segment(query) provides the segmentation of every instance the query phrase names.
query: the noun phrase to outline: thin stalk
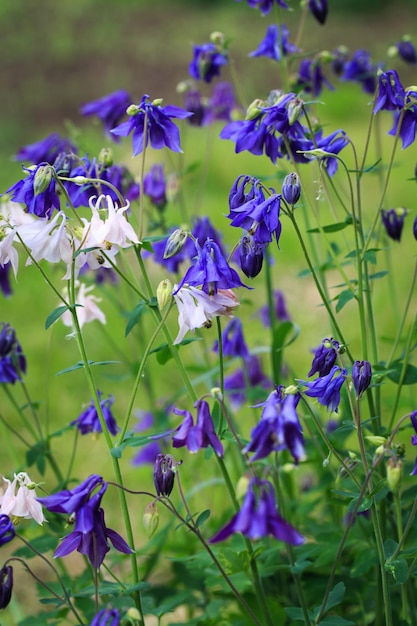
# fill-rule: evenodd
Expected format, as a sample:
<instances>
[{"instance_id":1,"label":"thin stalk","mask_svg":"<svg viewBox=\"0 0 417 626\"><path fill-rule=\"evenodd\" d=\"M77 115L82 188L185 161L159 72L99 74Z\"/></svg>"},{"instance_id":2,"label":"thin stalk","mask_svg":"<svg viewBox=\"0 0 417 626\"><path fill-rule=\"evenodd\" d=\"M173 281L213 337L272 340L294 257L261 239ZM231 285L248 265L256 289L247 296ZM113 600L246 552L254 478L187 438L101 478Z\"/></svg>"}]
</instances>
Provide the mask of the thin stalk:
<instances>
[{"instance_id":1,"label":"thin stalk","mask_svg":"<svg viewBox=\"0 0 417 626\"><path fill-rule=\"evenodd\" d=\"M397 532L398 542L400 543L404 535L401 504L399 489L397 488L394 493L394 501L395 513L397 525ZM407 589L406 585L402 584L400 589L401 595L401 609L400 616L402 620L406 621L409 614L408 602L407 595Z\"/></svg>"},{"instance_id":2,"label":"thin stalk","mask_svg":"<svg viewBox=\"0 0 417 626\"><path fill-rule=\"evenodd\" d=\"M386 367L388 370L394 358L394 355L398 347L399 342L405 325L406 319L410 306L412 300L415 292L415 288L417 277L417 260L414 267L412 279L406 303L401 321L398 327L397 334L392 347L391 353L387 361Z\"/></svg>"},{"instance_id":3,"label":"thin stalk","mask_svg":"<svg viewBox=\"0 0 417 626\"><path fill-rule=\"evenodd\" d=\"M273 380L275 385L280 384L281 374L275 356L274 348L275 342L275 336L276 320L274 302L274 296L270 263L271 257L267 246L265 253L265 280L267 297L268 311L270 323L271 345L271 366L273 374Z\"/></svg>"},{"instance_id":4,"label":"thin stalk","mask_svg":"<svg viewBox=\"0 0 417 626\"><path fill-rule=\"evenodd\" d=\"M404 356L400 375L397 387L395 399L391 417L388 428L389 431L391 429L395 419L395 415L399 404L402 389L407 371L408 364L411 351L417 329L417 312L412 323L405 348Z\"/></svg>"},{"instance_id":5,"label":"thin stalk","mask_svg":"<svg viewBox=\"0 0 417 626\"><path fill-rule=\"evenodd\" d=\"M224 371L223 350L222 333L220 317L216 317L216 324L218 339L218 345L219 367L219 377L221 397L224 398ZM219 420L218 429L218 435L220 436L223 430L223 421L224 411L221 411Z\"/></svg>"},{"instance_id":6,"label":"thin stalk","mask_svg":"<svg viewBox=\"0 0 417 626\"><path fill-rule=\"evenodd\" d=\"M139 214L139 220L138 237L140 241L142 240L144 223L144 181L145 162L146 156L146 150L148 138L148 113L146 107L145 109L144 123L143 130L143 139L142 154L140 172L140 183Z\"/></svg>"}]
</instances>

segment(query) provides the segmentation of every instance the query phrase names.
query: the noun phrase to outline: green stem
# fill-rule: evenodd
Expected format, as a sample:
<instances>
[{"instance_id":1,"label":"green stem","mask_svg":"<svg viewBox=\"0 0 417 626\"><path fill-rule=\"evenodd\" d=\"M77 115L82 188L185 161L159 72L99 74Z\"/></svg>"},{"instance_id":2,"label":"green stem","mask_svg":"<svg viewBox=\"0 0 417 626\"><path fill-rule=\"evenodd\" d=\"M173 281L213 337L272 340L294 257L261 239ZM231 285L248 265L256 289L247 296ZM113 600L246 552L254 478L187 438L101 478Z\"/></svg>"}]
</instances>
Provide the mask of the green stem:
<instances>
[{"instance_id":1,"label":"green stem","mask_svg":"<svg viewBox=\"0 0 417 626\"><path fill-rule=\"evenodd\" d=\"M218 339L218 345L219 367L219 378L220 386L221 398L224 398L224 369L223 352L222 331L220 318L216 316L216 324ZM218 428L218 435L221 436L223 429L223 419L224 413L223 409L220 413Z\"/></svg>"},{"instance_id":2,"label":"green stem","mask_svg":"<svg viewBox=\"0 0 417 626\"><path fill-rule=\"evenodd\" d=\"M409 362L410 355L415 338L415 334L417 329L417 312L411 325L405 349L400 376L398 381L395 399L391 417L388 428L390 431L394 422L397 409L399 405L401 394L402 389L406 375Z\"/></svg>"},{"instance_id":3,"label":"green stem","mask_svg":"<svg viewBox=\"0 0 417 626\"><path fill-rule=\"evenodd\" d=\"M394 493L394 500L395 512L397 524L397 534L399 545L401 541L402 542L404 535L401 505L400 497L399 488L397 488ZM401 584L401 611L400 615L402 620L407 621L408 615L409 615L407 593L407 588L405 584ZM397 548L398 551L398 545Z\"/></svg>"}]
</instances>

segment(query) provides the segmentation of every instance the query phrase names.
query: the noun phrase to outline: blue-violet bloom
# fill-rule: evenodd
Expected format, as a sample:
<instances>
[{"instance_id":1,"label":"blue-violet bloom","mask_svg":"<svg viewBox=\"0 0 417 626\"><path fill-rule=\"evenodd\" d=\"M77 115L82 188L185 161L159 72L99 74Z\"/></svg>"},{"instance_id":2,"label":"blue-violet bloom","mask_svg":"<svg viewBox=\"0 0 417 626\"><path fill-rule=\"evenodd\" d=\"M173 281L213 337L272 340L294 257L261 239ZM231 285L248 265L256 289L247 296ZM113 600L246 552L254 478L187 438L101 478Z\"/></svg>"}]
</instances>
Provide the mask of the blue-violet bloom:
<instances>
[{"instance_id":1,"label":"blue-violet bloom","mask_svg":"<svg viewBox=\"0 0 417 626\"><path fill-rule=\"evenodd\" d=\"M404 149L411 145L415 139L417 127L417 89L412 87L405 90L404 111L399 111L395 113L395 119L393 127L389 132L390 135L396 136L400 122L401 120L401 125L399 131L399 135L401 138L403 150Z\"/></svg>"},{"instance_id":2,"label":"blue-violet bloom","mask_svg":"<svg viewBox=\"0 0 417 626\"><path fill-rule=\"evenodd\" d=\"M347 370L334 365L328 375L317 378L313 381L298 381L309 389L303 393L308 396L317 398L318 402L324 406L330 411L338 412L338 408L340 401L340 390L347 377Z\"/></svg>"},{"instance_id":3,"label":"blue-violet bloom","mask_svg":"<svg viewBox=\"0 0 417 626\"><path fill-rule=\"evenodd\" d=\"M102 433L102 427L95 403L92 401L85 411L80 414L78 418L69 423L72 426L76 426L83 435L90 433ZM116 421L111 411L111 407L114 401L114 397L111 395L104 399L101 399L102 394L99 390L97 393L103 417L107 427L108 432L110 432L114 437L118 431Z\"/></svg>"},{"instance_id":4,"label":"blue-violet bloom","mask_svg":"<svg viewBox=\"0 0 417 626\"><path fill-rule=\"evenodd\" d=\"M359 399L369 386L371 382L372 378L372 369L371 365L368 361L362 360L363 361L356 360L353 365L352 370L352 380L356 393L356 397Z\"/></svg>"},{"instance_id":5,"label":"blue-violet bloom","mask_svg":"<svg viewBox=\"0 0 417 626\"><path fill-rule=\"evenodd\" d=\"M328 9L328 5L327 0L308 0L308 6L310 11L317 21L323 26L327 17Z\"/></svg>"},{"instance_id":6,"label":"blue-violet bloom","mask_svg":"<svg viewBox=\"0 0 417 626\"><path fill-rule=\"evenodd\" d=\"M399 56L407 63L412 64L417 64L417 52L415 47L411 41L407 36L404 36L400 42L398 42L396 46L398 51Z\"/></svg>"},{"instance_id":7,"label":"blue-violet bloom","mask_svg":"<svg viewBox=\"0 0 417 626\"><path fill-rule=\"evenodd\" d=\"M317 373L318 373L320 377L325 376L329 374L336 361L339 347L339 342L338 342L332 338L325 338L320 345L314 352L314 356L311 368L307 376L310 377Z\"/></svg>"},{"instance_id":8,"label":"blue-violet bloom","mask_svg":"<svg viewBox=\"0 0 417 626\"><path fill-rule=\"evenodd\" d=\"M0 570L0 609L5 609L9 604L11 599L13 587L13 568L9 565L4 565Z\"/></svg>"},{"instance_id":9,"label":"blue-violet bloom","mask_svg":"<svg viewBox=\"0 0 417 626\"><path fill-rule=\"evenodd\" d=\"M186 446L190 453L197 453L201 448L206 448L210 445L219 457L223 457L223 447L215 431L208 403L203 400L199 400L194 405L197 410L196 426L190 411L181 410L174 407L173 412L184 417L182 424L174 431L173 442L173 447L177 448Z\"/></svg>"},{"instance_id":10,"label":"blue-violet bloom","mask_svg":"<svg viewBox=\"0 0 417 626\"><path fill-rule=\"evenodd\" d=\"M359 82L366 93L373 95L376 87L376 73L377 69L373 64L369 52L360 48L354 54L352 58L344 64L344 72L342 76L342 80Z\"/></svg>"},{"instance_id":11,"label":"blue-violet bloom","mask_svg":"<svg viewBox=\"0 0 417 626\"><path fill-rule=\"evenodd\" d=\"M9 516L1 513L0 518L0 547L11 541L15 536L15 528Z\"/></svg>"},{"instance_id":12,"label":"blue-violet bloom","mask_svg":"<svg viewBox=\"0 0 417 626\"><path fill-rule=\"evenodd\" d=\"M203 80L209 84L215 76L219 76L220 74L221 67L227 64L228 60L226 54L220 50L214 43L207 43L202 45L197 45L193 47L193 59L189 66L189 74L196 80Z\"/></svg>"},{"instance_id":13,"label":"blue-violet bloom","mask_svg":"<svg viewBox=\"0 0 417 626\"><path fill-rule=\"evenodd\" d=\"M126 113L128 107L132 101L130 94L124 90L118 90L81 106L80 110L83 116L95 115L100 119L104 126L105 133L115 141L119 141L119 139L115 134L111 134L112 129L117 126Z\"/></svg>"},{"instance_id":14,"label":"blue-violet bloom","mask_svg":"<svg viewBox=\"0 0 417 626\"><path fill-rule=\"evenodd\" d=\"M388 210L382 210L381 213L382 221L388 236L395 241L400 242L407 210L401 206L397 208Z\"/></svg>"},{"instance_id":15,"label":"blue-violet bloom","mask_svg":"<svg viewBox=\"0 0 417 626\"><path fill-rule=\"evenodd\" d=\"M166 181L164 173L164 164L153 164L149 172L144 176L143 187L145 195L149 197L151 201L159 210L163 210L167 202L166 189Z\"/></svg>"},{"instance_id":16,"label":"blue-violet bloom","mask_svg":"<svg viewBox=\"0 0 417 626\"><path fill-rule=\"evenodd\" d=\"M175 152L181 152L179 129L172 121L172 118L183 119L192 115L192 113L174 105L161 106L161 100L151 102L149 96L145 94L139 105L129 105L127 112L130 117L130 119L112 129L111 132L118 136L127 136L132 133L132 138L133 156L140 154L146 146L150 143L153 149L161 149L166 147Z\"/></svg>"},{"instance_id":17,"label":"blue-violet bloom","mask_svg":"<svg viewBox=\"0 0 417 626\"><path fill-rule=\"evenodd\" d=\"M257 402L260 396L264 396L262 389L267 389L271 387L271 381L263 371L261 361L257 355L250 355L244 362L244 371L241 367L231 374L225 377L224 387L232 405L237 408L243 404L248 396L250 401Z\"/></svg>"},{"instance_id":18,"label":"blue-violet bloom","mask_svg":"<svg viewBox=\"0 0 417 626\"><path fill-rule=\"evenodd\" d=\"M268 14L271 10L274 4L274 0L247 0L249 6L253 8L259 8L263 16L264 15ZM287 3L283 0L276 0L277 4L284 9L288 9ZM235 0L240 1L242 0Z\"/></svg>"},{"instance_id":19,"label":"blue-violet bloom","mask_svg":"<svg viewBox=\"0 0 417 626\"><path fill-rule=\"evenodd\" d=\"M21 380L21 374L26 374L26 361L20 344L16 338L16 334L14 329L10 325L3 322L0 325L0 383L14 383Z\"/></svg>"},{"instance_id":20,"label":"blue-violet bloom","mask_svg":"<svg viewBox=\"0 0 417 626\"><path fill-rule=\"evenodd\" d=\"M26 161L36 165L42 162L46 162L53 165L55 160L61 153L76 153L77 151L76 147L67 139L62 137L57 133L52 133L43 139L31 144L26 145L19 150L15 157L16 160L21 161Z\"/></svg>"},{"instance_id":21,"label":"blue-violet bloom","mask_svg":"<svg viewBox=\"0 0 417 626\"><path fill-rule=\"evenodd\" d=\"M0 263L0 290L6 298L12 294L12 289L10 279L10 269L13 267L10 261L2 265Z\"/></svg>"},{"instance_id":22,"label":"blue-violet bloom","mask_svg":"<svg viewBox=\"0 0 417 626\"><path fill-rule=\"evenodd\" d=\"M23 166L23 168L27 173L26 177L16 183L4 193L11 194L11 200L22 203L26 206L28 213L34 214L40 217L45 217L50 218L54 208L60 211L60 200L56 190L55 172L52 166L45 162L43 162L38 165L27 168Z\"/></svg>"},{"instance_id":23,"label":"blue-violet bloom","mask_svg":"<svg viewBox=\"0 0 417 626\"><path fill-rule=\"evenodd\" d=\"M274 290L273 294L274 312L275 318L279 321L290 321L291 317L287 309L284 295L282 291L278 290ZM262 322L265 327L270 327L271 325L270 314L268 305L265 305L259 309L258 314Z\"/></svg>"},{"instance_id":24,"label":"blue-violet bloom","mask_svg":"<svg viewBox=\"0 0 417 626\"><path fill-rule=\"evenodd\" d=\"M89 626L119 626L121 620L121 616L119 610L114 608L105 608L98 612L91 622Z\"/></svg>"},{"instance_id":25,"label":"blue-violet bloom","mask_svg":"<svg viewBox=\"0 0 417 626\"><path fill-rule=\"evenodd\" d=\"M383 110L397 111L402 109L404 105L405 93L404 89L400 81L398 74L395 70L390 70L386 72L379 70L378 73L378 90L373 111L375 115L378 111Z\"/></svg>"},{"instance_id":26,"label":"blue-violet bloom","mask_svg":"<svg viewBox=\"0 0 417 626\"><path fill-rule=\"evenodd\" d=\"M231 519L209 542L214 543L223 541L235 533L240 533L252 540L257 540L263 537L272 536L281 541L294 545L304 544L304 537L292 526L279 515L275 501L273 485L268 481L252 478L249 483L248 489L243 501L241 509Z\"/></svg>"},{"instance_id":27,"label":"blue-violet bloom","mask_svg":"<svg viewBox=\"0 0 417 626\"><path fill-rule=\"evenodd\" d=\"M249 350L245 341L243 333L243 326L241 320L238 318L234 318L226 326L222 333L221 339L223 356L247 358L249 355ZM216 340L213 346L213 351L218 353L219 349L218 340Z\"/></svg>"},{"instance_id":28,"label":"blue-violet bloom","mask_svg":"<svg viewBox=\"0 0 417 626\"><path fill-rule=\"evenodd\" d=\"M280 29L278 25L272 24L267 29L265 37L261 42L256 50L251 53L247 56L254 57L266 56L276 61L280 61L281 55L285 56L298 51L298 48L289 42L289 29L283 24Z\"/></svg>"}]
</instances>

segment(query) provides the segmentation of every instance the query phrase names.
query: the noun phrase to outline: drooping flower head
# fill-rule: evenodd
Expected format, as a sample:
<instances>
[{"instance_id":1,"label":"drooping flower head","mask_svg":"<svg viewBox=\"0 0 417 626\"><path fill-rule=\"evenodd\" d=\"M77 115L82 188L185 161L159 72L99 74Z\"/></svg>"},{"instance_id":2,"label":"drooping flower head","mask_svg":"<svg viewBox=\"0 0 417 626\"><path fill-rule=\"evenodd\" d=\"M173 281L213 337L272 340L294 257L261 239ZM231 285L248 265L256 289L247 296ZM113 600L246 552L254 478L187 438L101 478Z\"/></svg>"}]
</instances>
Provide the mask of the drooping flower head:
<instances>
[{"instance_id":1,"label":"drooping flower head","mask_svg":"<svg viewBox=\"0 0 417 626\"><path fill-rule=\"evenodd\" d=\"M379 70L378 73L378 87L377 96L373 110L374 114L381 110L397 111L402 109L404 105L405 92L399 78L398 73L394 70L390 70L386 72Z\"/></svg>"},{"instance_id":2,"label":"drooping flower head","mask_svg":"<svg viewBox=\"0 0 417 626\"><path fill-rule=\"evenodd\" d=\"M77 151L76 147L67 139L62 137L57 133L52 133L43 139L31 144L26 145L19 150L15 157L16 161L24 161L36 165L42 162L46 162L52 165L60 153L76 153Z\"/></svg>"},{"instance_id":3,"label":"drooping flower head","mask_svg":"<svg viewBox=\"0 0 417 626\"><path fill-rule=\"evenodd\" d=\"M319 377L313 381L298 381L309 389L303 393L306 395L317 399L319 403L326 407L330 411L338 412L338 408L340 401L340 390L347 377L347 370L334 365L330 372L325 376Z\"/></svg>"},{"instance_id":4,"label":"drooping flower head","mask_svg":"<svg viewBox=\"0 0 417 626\"><path fill-rule=\"evenodd\" d=\"M155 460L154 467L154 483L157 495L162 496L169 497L173 489L175 478L175 462L172 455L158 454Z\"/></svg>"},{"instance_id":5,"label":"drooping flower head","mask_svg":"<svg viewBox=\"0 0 417 626\"><path fill-rule=\"evenodd\" d=\"M238 318L233 318L223 330L221 339L223 356L247 358L249 355L249 351L243 333L243 326L241 320ZM218 340L216 340L213 346L213 351L218 353L219 349Z\"/></svg>"},{"instance_id":6,"label":"drooping flower head","mask_svg":"<svg viewBox=\"0 0 417 626\"><path fill-rule=\"evenodd\" d=\"M72 426L76 426L82 435L90 433L102 433L102 428L101 424L95 403L92 401L85 411L80 414L78 418L69 423ZM118 429L116 421L111 411L111 407L114 401L114 397L110 395L107 398L101 399L102 392L98 391L99 402L105 423L109 432L114 436L117 434Z\"/></svg>"},{"instance_id":7,"label":"drooping flower head","mask_svg":"<svg viewBox=\"0 0 417 626\"><path fill-rule=\"evenodd\" d=\"M233 86L231 83L223 81L214 85L211 97L209 98L204 117L204 124L210 124L216 121L223 121L230 122L232 118L232 113L237 107Z\"/></svg>"},{"instance_id":8,"label":"drooping flower head","mask_svg":"<svg viewBox=\"0 0 417 626\"><path fill-rule=\"evenodd\" d=\"M162 106L160 100L155 100L151 102L149 96L145 94L138 105L130 105L127 110L130 119L110 130L114 135L127 137L132 132L132 139L133 155L135 156L141 153L144 148L150 143L153 149L161 149L166 147L175 152L182 152L180 144L180 139L178 127L172 122L172 118L185 119L193 114L181 108L172 105Z\"/></svg>"},{"instance_id":9,"label":"drooping flower head","mask_svg":"<svg viewBox=\"0 0 417 626\"><path fill-rule=\"evenodd\" d=\"M307 376L310 377L317 373L321 376L326 376L330 372L336 361L339 347L339 342L338 342L332 338L325 338L317 349L315 350L311 368Z\"/></svg>"},{"instance_id":10,"label":"drooping flower head","mask_svg":"<svg viewBox=\"0 0 417 626\"><path fill-rule=\"evenodd\" d=\"M255 278L261 271L263 264L264 254L267 244L258 242L253 236L246 234L241 239L238 249L240 266L244 274L249 278Z\"/></svg>"},{"instance_id":11,"label":"drooping flower head","mask_svg":"<svg viewBox=\"0 0 417 626\"><path fill-rule=\"evenodd\" d=\"M119 626L121 619L121 615L119 610L115 608L104 608L95 615L89 626Z\"/></svg>"},{"instance_id":12,"label":"drooping flower head","mask_svg":"<svg viewBox=\"0 0 417 626\"><path fill-rule=\"evenodd\" d=\"M259 8L263 16L264 15L268 14L271 10L274 4L274 0L247 0L249 6L253 8ZM288 9L287 3L283 0L276 0L277 4L284 9ZM242 0L235 0L240 1Z\"/></svg>"},{"instance_id":13,"label":"drooping flower head","mask_svg":"<svg viewBox=\"0 0 417 626\"><path fill-rule=\"evenodd\" d=\"M143 183L144 193L159 210L163 210L167 202L166 191L166 181L164 173L164 168L163 164L153 164L149 172L145 175Z\"/></svg>"},{"instance_id":14,"label":"drooping flower head","mask_svg":"<svg viewBox=\"0 0 417 626\"><path fill-rule=\"evenodd\" d=\"M257 355L251 355L244 361L244 368L239 368L234 372L225 377L224 386L231 403L236 408L240 406L249 398L251 402L257 402L260 398L264 397L263 389L267 389L271 387L271 381L266 375L263 370L261 361Z\"/></svg>"},{"instance_id":15,"label":"drooping flower head","mask_svg":"<svg viewBox=\"0 0 417 626\"><path fill-rule=\"evenodd\" d=\"M269 481L252 478L249 483L247 492L244 498L241 509L231 519L215 536L211 538L210 543L216 543L225 540L235 533L240 533L252 540L257 540L263 537L272 536L276 539L294 545L301 545L304 541L304 537L292 526L281 517L276 506L273 486Z\"/></svg>"},{"instance_id":16,"label":"drooping flower head","mask_svg":"<svg viewBox=\"0 0 417 626\"><path fill-rule=\"evenodd\" d=\"M249 444L244 448L243 453L255 452L251 460L255 461L264 458L274 451L289 450L296 464L305 458L304 439L301 426L296 411L296 407L300 398L300 394L290 395L284 395L282 387L277 387L268 397L266 401L258 405L263 407L261 418L260 422L252 430Z\"/></svg>"},{"instance_id":17,"label":"drooping flower head","mask_svg":"<svg viewBox=\"0 0 417 626\"><path fill-rule=\"evenodd\" d=\"M2 515L11 516L15 518L34 519L39 525L43 524L44 518L42 508L37 499L35 485L26 472L21 472L14 475L14 481L3 478L7 485L5 492L0 497L0 511Z\"/></svg>"},{"instance_id":18,"label":"drooping flower head","mask_svg":"<svg viewBox=\"0 0 417 626\"><path fill-rule=\"evenodd\" d=\"M107 483L99 475L92 475L73 490L66 489L53 495L38 499L49 511L67 514L75 518L74 530L62 540L55 553L54 557L62 557L76 551L87 556L92 566L97 569L101 566L106 554L110 550L109 539L115 549L126 554L132 553L131 549L119 534L105 525L104 511L101 507L101 500L107 488Z\"/></svg>"},{"instance_id":19,"label":"drooping flower head","mask_svg":"<svg viewBox=\"0 0 417 626\"><path fill-rule=\"evenodd\" d=\"M9 604L11 599L13 587L13 568L9 565L4 565L0 570L0 609L5 609Z\"/></svg>"},{"instance_id":20,"label":"drooping flower head","mask_svg":"<svg viewBox=\"0 0 417 626\"><path fill-rule=\"evenodd\" d=\"M16 183L4 193L9 194L14 202L19 202L25 205L28 212L37 216L50 218L54 209L59 211L60 207L60 200L56 190L55 172L52 166L45 162L43 162L38 165L27 168L23 166L23 170L27 173L26 177Z\"/></svg>"},{"instance_id":21,"label":"drooping flower head","mask_svg":"<svg viewBox=\"0 0 417 626\"><path fill-rule=\"evenodd\" d=\"M412 64L417 64L417 53L416 49L409 36L405 35L396 45L397 52L401 59L407 63Z\"/></svg>"},{"instance_id":22,"label":"drooping flower head","mask_svg":"<svg viewBox=\"0 0 417 626\"><path fill-rule=\"evenodd\" d=\"M22 348L16 337L15 330L8 324L2 322L0 325L0 383L14 383L21 380L21 374L26 374L26 360L23 353Z\"/></svg>"},{"instance_id":23,"label":"drooping flower head","mask_svg":"<svg viewBox=\"0 0 417 626\"><path fill-rule=\"evenodd\" d=\"M328 5L327 0L308 0L308 5L309 9L312 14L321 25L324 25L327 17L328 9Z\"/></svg>"},{"instance_id":24,"label":"drooping flower head","mask_svg":"<svg viewBox=\"0 0 417 626\"><path fill-rule=\"evenodd\" d=\"M415 139L417 127L417 87L410 87L405 90L404 111L399 111L395 113L395 119L393 127L388 133L394 136L399 132L402 143L402 148L405 149L413 143Z\"/></svg>"},{"instance_id":25,"label":"drooping flower head","mask_svg":"<svg viewBox=\"0 0 417 626\"><path fill-rule=\"evenodd\" d=\"M221 67L228 63L227 54L214 43L207 43L202 45L195 45L193 48L193 59L189 66L189 74L196 80L203 80L208 83L210 83L214 77L219 76L220 74Z\"/></svg>"},{"instance_id":26,"label":"drooping flower head","mask_svg":"<svg viewBox=\"0 0 417 626\"><path fill-rule=\"evenodd\" d=\"M0 514L0 547L11 541L15 536L15 528L13 523L9 516L5 514Z\"/></svg>"},{"instance_id":27,"label":"drooping flower head","mask_svg":"<svg viewBox=\"0 0 417 626\"><path fill-rule=\"evenodd\" d=\"M322 58L319 54L315 59L305 59L301 61L296 82L296 86L298 90L302 90L307 94L311 93L314 97L318 97L321 93L324 86L330 90L334 90L333 86L324 75L322 68Z\"/></svg>"},{"instance_id":28,"label":"drooping flower head","mask_svg":"<svg viewBox=\"0 0 417 626\"><path fill-rule=\"evenodd\" d=\"M367 361L361 360L363 361L356 361L354 363L352 369L352 380L356 393L356 397L359 399L369 386L371 382L372 378L372 369L371 364Z\"/></svg>"},{"instance_id":29,"label":"drooping flower head","mask_svg":"<svg viewBox=\"0 0 417 626\"><path fill-rule=\"evenodd\" d=\"M361 84L363 91L369 94L373 95L375 91L377 67L372 62L369 52L363 49L358 49L353 55L351 59L345 62L344 67L344 72L342 76L342 80L357 82Z\"/></svg>"},{"instance_id":30,"label":"drooping flower head","mask_svg":"<svg viewBox=\"0 0 417 626\"><path fill-rule=\"evenodd\" d=\"M382 210L381 213L382 221L388 236L395 241L400 241L403 230L405 218L407 214L407 210L401 206L397 208L388 210Z\"/></svg>"},{"instance_id":31,"label":"drooping flower head","mask_svg":"<svg viewBox=\"0 0 417 626\"><path fill-rule=\"evenodd\" d=\"M81 106L80 110L83 116L87 116L94 115L98 117L103 124L106 135L112 138L113 140L118 141L118 137L110 132L115 126L117 126L125 114L128 107L132 100L128 92L124 90L118 90Z\"/></svg>"},{"instance_id":32,"label":"drooping flower head","mask_svg":"<svg viewBox=\"0 0 417 626\"><path fill-rule=\"evenodd\" d=\"M274 306L274 310L275 318L279 321L288 321L292 319L287 309L284 295L282 291L278 290L274 290L273 295ZM268 305L264 305L264 306L260 308L258 313L262 322L265 327L270 327L271 323L269 309Z\"/></svg>"},{"instance_id":33,"label":"drooping flower head","mask_svg":"<svg viewBox=\"0 0 417 626\"><path fill-rule=\"evenodd\" d=\"M176 414L185 417L180 426L175 430L172 442L175 448L186 446L190 453L196 453L201 449L211 446L217 455L223 457L223 447L215 431L208 403L204 400L199 400L194 405L197 410L196 425L194 422L192 414L188 411L175 408L173 410Z\"/></svg>"},{"instance_id":34,"label":"drooping flower head","mask_svg":"<svg viewBox=\"0 0 417 626\"><path fill-rule=\"evenodd\" d=\"M271 24L267 29L265 37L261 42L256 50L249 53L249 57L256 57L265 56L279 62L282 56L286 56L299 50L294 44L289 43L289 30L284 24L280 27L275 24Z\"/></svg>"}]
</instances>

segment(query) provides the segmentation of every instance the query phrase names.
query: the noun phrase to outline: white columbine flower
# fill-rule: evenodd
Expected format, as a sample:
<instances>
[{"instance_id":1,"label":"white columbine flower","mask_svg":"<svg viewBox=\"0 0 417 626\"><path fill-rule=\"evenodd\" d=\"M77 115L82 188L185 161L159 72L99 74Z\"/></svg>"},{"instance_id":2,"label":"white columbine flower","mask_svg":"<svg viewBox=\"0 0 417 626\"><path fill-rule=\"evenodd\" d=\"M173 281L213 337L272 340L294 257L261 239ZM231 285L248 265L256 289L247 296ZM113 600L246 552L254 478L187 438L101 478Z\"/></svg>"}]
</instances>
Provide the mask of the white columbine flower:
<instances>
[{"instance_id":1,"label":"white columbine flower","mask_svg":"<svg viewBox=\"0 0 417 626\"><path fill-rule=\"evenodd\" d=\"M72 257L72 247L66 229L66 217L64 212L59 211L53 219L39 218L35 221L18 227L17 231L23 242L29 249L35 261L39 261L44 259L52 263L59 263L62 259L66 264L71 263ZM32 259L28 258L26 265L32 264Z\"/></svg>"},{"instance_id":2,"label":"white columbine flower","mask_svg":"<svg viewBox=\"0 0 417 626\"><path fill-rule=\"evenodd\" d=\"M14 475L14 479L12 482L4 477L3 480L7 483L7 487L5 491L0 497L0 513L12 517L30 519L34 519L38 524L42 525L45 520L43 513L42 506L37 500L35 485L24 471Z\"/></svg>"},{"instance_id":3,"label":"white columbine flower","mask_svg":"<svg viewBox=\"0 0 417 626\"><path fill-rule=\"evenodd\" d=\"M106 323L106 318L104 313L96 304L102 300L89 293L94 289L94 286L87 287L84 283L79 283L78 292L76 298L76 305L77 303L76 311L80 328L86 323L97 320L104 324ZM64 312L61 318L65 326L73 327L73 323L71 314L68 310Z\"/></svg>"},{"instance_id":4,"label":"white columbine flower","mask_svg":"<svg viewBox=\"0 0 417 626\"><path fill-rule=\"evenodd\" d=\"M179 313L178 323L180 328L174 344L180 343L188 330L192 331L203 326L210 326L212 318L224 315L233 318L233 309L240 304L232 290L225 290L219 289L217 293L211 296L197 288L190 286L184 286L175 294L176 285L174 287L174 299L177 305Z\"/></svg>"}]
</instances>

